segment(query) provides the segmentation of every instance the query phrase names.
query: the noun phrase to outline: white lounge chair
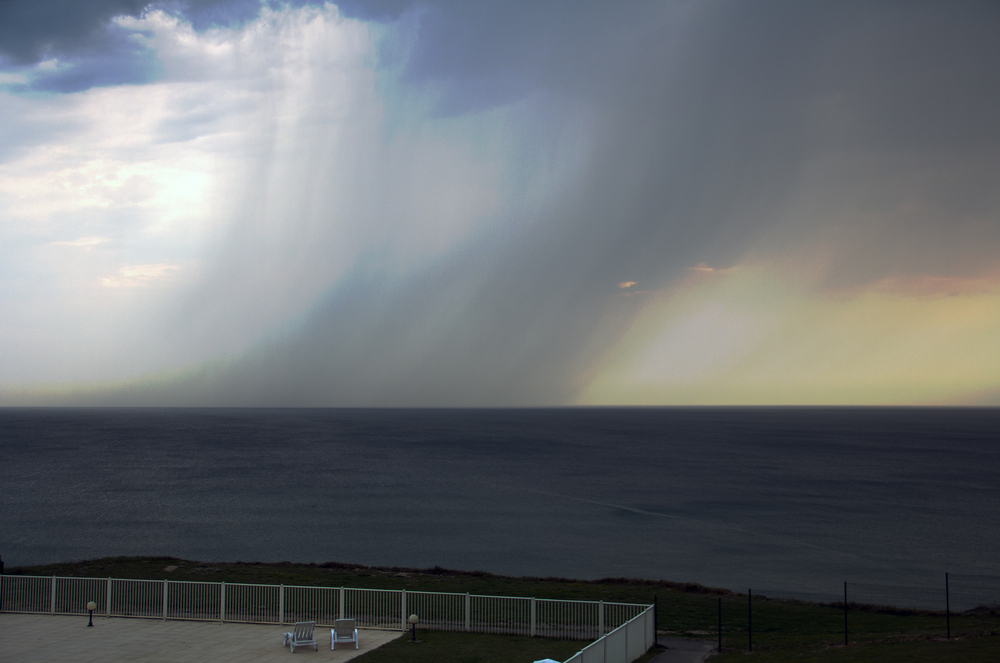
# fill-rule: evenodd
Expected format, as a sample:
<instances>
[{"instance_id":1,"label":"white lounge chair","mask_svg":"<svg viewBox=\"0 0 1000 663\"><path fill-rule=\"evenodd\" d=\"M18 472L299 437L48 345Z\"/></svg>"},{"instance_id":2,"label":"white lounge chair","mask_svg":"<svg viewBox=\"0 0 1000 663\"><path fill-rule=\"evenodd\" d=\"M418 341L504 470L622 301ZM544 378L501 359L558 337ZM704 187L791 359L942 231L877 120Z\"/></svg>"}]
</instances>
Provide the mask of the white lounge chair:
<instances>
[{"instance_id":1,"label":"white lounge chair","mask_svg":"<svg viewBox=\"0 0 1000 663\"><path fill-rule=\"evenodd\" d=\"M295 623L293 632L289 632L283 633L283 646L289 645L293 654L296 646L309 645L313 645L314 651L318 651L318 646L314 638L315 620L308 622L299 622Z\"/></svg>"},{"instance_id":2,"label":"white lounge chair","mask_svg":"<svg viewBox=\"0 0 1000 663\"><path fill-rule=\"evenodd\" d=\"M356 621L353 619L339 619L334 621L334 627L331 631L331 650L335 648L336 643L353 642L357 650L359 648L358 633L356 626Z\"/></svg>"}]
</instances>

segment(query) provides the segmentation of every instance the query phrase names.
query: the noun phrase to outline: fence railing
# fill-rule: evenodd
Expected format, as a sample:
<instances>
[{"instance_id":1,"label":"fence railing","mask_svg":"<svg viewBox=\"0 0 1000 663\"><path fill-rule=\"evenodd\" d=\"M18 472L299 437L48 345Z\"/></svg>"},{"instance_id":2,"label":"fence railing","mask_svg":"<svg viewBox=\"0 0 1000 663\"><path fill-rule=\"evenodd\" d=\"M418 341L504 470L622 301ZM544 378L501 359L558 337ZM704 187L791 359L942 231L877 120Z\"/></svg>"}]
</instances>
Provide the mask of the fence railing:
<instances>
[{"instance_id":1,"label":"fence railing","mask_svg":"<svg viewBox=\"0 0 1000 663\"><path fill-rule=\"evenodd\" d=\"M830 593L807 593L755 588L745 594L716 597L718 611L710 619L704 612L699 622L689 622L685 627L688 633L714 634L721 649L778 649L806 645L862 643L918 638L974 637L1000 634L1000 576L943 574L938 587L845 582Z\"/></svg>"},{"instance_id":2,"label":"fence railing","mask_svg":"<svg viewBox=\"0 0 1000 663\"><path fill-rule=\"evenodd\" d=\"M0 575L0 612L64 614L86 614L89 600L97 604L96 614L111 617L121 617L278 624L315 620L318 625L332 625L337 618L353 618L361 628L406 630L408 614L418 614L421 628L484 633L513 634L569 639L592 640L608 635L646 612L648 606L636 604L394 590L131 579Z\"/></svg>"},{"instance_id":3,"label":"fence railing","mask_svg":"<svg viewBox=\"0 0 1000 663\"><path fill-rule=\"evenodd\" d=\"M645 610L595 641L570 658L564 663L631 663L653 647L656 642L655 625L655 606L648 606Z\"/></svg>"}]
</instances>

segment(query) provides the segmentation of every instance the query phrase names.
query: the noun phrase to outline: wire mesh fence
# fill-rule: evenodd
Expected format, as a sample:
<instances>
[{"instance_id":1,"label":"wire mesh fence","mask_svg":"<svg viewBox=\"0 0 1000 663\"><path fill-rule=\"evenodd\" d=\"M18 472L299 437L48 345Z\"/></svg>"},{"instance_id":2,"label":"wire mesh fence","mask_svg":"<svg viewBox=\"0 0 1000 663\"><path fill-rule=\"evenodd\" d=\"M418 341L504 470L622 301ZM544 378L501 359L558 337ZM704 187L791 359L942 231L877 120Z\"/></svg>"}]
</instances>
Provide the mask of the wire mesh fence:
<instances>
[{"instance_id":1,"label":"wire mesh fence","mask_svg":"<svg viewBox=\"0 0 1000 663\"><path fill-rule=\"evenodd\" d=\"M948 582L948 603L947 610L950 634L975 636L1000 633L1000 576L949 574L946 578Z\"/></svg>"},{"instance_id":2,"label":"wire mesh fence","mask_svg":"<svg viewBox=\"0 0 1000 663\"><path fill-rule=\"evenodd\" d=\"M845 583L846 619L846 640L860 642L891 639L905 635L909 637L947 637L946 592L944 586L938 588L864 583ZM908 618L904 621L900 620L901 615Z\"/></svg>"},{"instance_id":3,"label":"wire mesh fence","mask_svg":"<svg viewBox=\"0 0 1000 663\"><path fill-rule=\"evenodd\" d=\"M717 614L713 624L706 623L686 632L701 637L714 636L721 650L758 650L820 645L866 643L907 639L944 639L954 637L973 637L1000 634L1000 576L943 574L941 584L936 587L844 582L837 592L810 593L768 589L751 589L745 594L733 594L717 598Z\"/></svg>"},{"instance_id":4,"label":"wire mesh fence","mask_svg":"<svg viewBox=\"0 0 1000 663\"><path fill-rule=\"evenodd\" d=\"M834 594L806 593L775 589L748 590L745 606L737 604L730 607L729 612L736 628L729 646L733 648L745 648L756 650L779 648L795 644L836 641L843 631L842 611L832 606L838 597Z\"/></svg>"}]
</instances>

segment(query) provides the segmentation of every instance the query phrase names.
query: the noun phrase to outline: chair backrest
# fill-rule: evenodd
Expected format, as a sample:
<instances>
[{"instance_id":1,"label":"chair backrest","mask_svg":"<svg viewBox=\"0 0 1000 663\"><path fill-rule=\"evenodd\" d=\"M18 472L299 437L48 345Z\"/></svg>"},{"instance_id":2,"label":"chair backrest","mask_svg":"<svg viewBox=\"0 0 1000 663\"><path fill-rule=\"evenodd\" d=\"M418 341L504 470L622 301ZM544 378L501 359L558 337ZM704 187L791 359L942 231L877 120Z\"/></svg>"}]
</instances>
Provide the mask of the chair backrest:
<instances>
[{"instance_id":1,"label":"chair backrest","mask_svg":"<svg viewBox=\"0 0 1000 663\"><path fill-rule=\"evenodd\" d=\"M344 636L347 637L353 637L354 631L356 627L356 619L337 619L334 623L334 629L338 637Z\"/></svg>"},{"instance_id":2,"label":"chair backrest","mask_svg":"<svg viewBox=\"0 0 1000 663\"><path fill-rule=\"evenodd\" d=\"M307 640L312 639L316 622L314 621L307 622L296 622L294 628L294 637L296 640L305 639Z\"/></svg>"}]
</instances>

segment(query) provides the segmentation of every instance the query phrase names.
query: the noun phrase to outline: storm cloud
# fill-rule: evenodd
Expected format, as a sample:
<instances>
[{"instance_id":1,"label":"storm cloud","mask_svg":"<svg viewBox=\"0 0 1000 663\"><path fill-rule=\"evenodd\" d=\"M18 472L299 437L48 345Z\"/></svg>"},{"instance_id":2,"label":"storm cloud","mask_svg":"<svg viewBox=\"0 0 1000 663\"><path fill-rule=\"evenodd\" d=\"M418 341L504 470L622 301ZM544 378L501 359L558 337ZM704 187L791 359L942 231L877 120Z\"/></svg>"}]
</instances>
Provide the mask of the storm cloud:
<instances>
[{"instance_id":1,"label":"storm cloud","mask_svg":"<svg viewBox=\"0 0 1000 663\"><path fill-rule=\"evenodd\" d=\"M19 225L44 216L50 235L5 231L25 244L6 256L8 307L19 321L19 359L5 358L8 400L42 402L269 405L531 405L585 402L675 402L681 389L742 403L760 376L789 359L790 346L816 364L815 385L845 356L862 371L878 348L837 345L823 330L843 323L843 335L897 346L905 331L888 319L876 331L858 328L842 302L889 297L879 310L899 312L898 297L936 307L939 296L994 297L998 291L1000 115L1000 10L992 3L548 3L372 2L323 7L257 4L95 4L71 21L53 4L2 3L5 29L0 47L11 63L5 104L21 127L39 124L30 109L45 108L54 119L4 141L8 164L77 139L82 116L76 111L127 84L161 98L141 145L109 147L111 138L93 138L96 152L144 151L143 164L177 160L177 169L147 176L148 197L135 204L116 199L69 214L23 203ZM55 313L29 315L27 302L39 298L21 258L30 245L94 236L108 241L88 245L95 277L103 264L124 265L102 279L134 294L130 302L103 303L119 322L103 322L63 360L75 370L43 370L39 362L60 352L59 327L90 313L61 305L50 287ZM852 398L849 375L832 377L838 392L811 391L813 400L883 402L974 400L993 388L981 378L915 393L894 391L892 373L911 359L883 367L886 383ZM180 173L199 173L199 192L170 231L153 188L179 182ZM999 317L986 314L951 330L952 338L988 338ZM948 361L948 343L914 349ZM46 70L39 64L53 53L73 64ZM66 94L42 103L26 96L41 90ZM726 392L721 383L743 380L749 392ZM693 375L661 392L655 382ZM39 167L39 182L51 181L54 166Z\"/></svg>"}]
</instances>

